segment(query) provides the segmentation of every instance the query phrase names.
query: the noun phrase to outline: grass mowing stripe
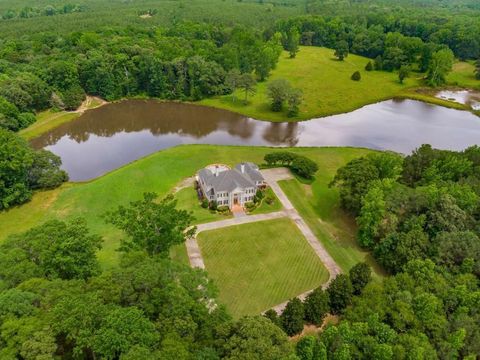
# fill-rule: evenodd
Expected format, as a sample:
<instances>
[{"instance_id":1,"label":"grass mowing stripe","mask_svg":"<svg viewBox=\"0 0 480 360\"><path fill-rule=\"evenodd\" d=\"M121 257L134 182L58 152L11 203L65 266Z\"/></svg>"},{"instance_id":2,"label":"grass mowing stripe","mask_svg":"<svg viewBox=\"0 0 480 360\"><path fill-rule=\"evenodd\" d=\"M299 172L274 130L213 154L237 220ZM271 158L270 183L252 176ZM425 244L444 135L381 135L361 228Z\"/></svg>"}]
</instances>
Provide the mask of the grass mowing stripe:
<instances>
[{"instance_id":1,"label":"grass mowing stripe","mask_svg":"<svg viewBox=\"0 0 480 360\"><path fill-rule=\"evenodd\" d=\"M213 278L220 290L219 300L225 303L235 317L250 314L257 314L273 306L312 288L319 286L328 279L328 272L295 225L290 219L283 218L220 229L201 233L198 239L208 274Z\"/></svg>"}]
</instances>

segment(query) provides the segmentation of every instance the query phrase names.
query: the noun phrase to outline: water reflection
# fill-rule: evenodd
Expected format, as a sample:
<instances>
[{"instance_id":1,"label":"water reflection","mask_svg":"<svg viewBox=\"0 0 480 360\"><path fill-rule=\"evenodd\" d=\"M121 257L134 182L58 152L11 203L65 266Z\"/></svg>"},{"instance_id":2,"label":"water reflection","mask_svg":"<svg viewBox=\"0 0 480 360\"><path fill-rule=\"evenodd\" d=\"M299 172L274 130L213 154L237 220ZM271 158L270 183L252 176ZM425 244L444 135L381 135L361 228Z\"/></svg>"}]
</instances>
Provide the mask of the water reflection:
<instances>
[{"instance_id":1,"label":"water reflection","mask_svg":"<svg viewBox=\"0 0 480 360\"><path fill-rule=\"evenodd\" d=\"M470 106L474 110L480 110L480 92L473 91L469 90L443 90L436 94L436 97L446 100L452 101L466 105Z\"/></svg>"},{"instance_id":2,"label":"water reflection","mask_svg":"<svg viewBox=\"0 0 480 360\"><path fill-rule=\"evenodd\" d=\"M62 157L63 165L74 181L91 179L158 150L182 144L194 144L293 146L356 146L390 150L407 153L423 143L429 143L438 148L459 150L471 145L480 143L480 118L468 112L459 111L408 100L397 101L393 100L367 106L354 112L298 123L274 123L259 121L223 110L180 103L162 103L154 101L128 100L89 111L73 122L67 123L33 140L32 145L36 148L47 148Z\"/></svg>"}]
</instances>

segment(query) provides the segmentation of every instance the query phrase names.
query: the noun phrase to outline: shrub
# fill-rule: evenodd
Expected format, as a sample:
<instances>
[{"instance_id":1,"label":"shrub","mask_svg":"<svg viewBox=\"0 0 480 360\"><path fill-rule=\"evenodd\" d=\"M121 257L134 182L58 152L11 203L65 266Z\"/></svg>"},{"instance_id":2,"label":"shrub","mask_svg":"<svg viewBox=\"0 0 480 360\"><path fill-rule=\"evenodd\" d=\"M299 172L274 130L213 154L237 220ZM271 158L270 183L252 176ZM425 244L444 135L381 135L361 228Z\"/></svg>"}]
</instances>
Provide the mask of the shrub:
<instances>
[{"instance_id":1,"label":"shrub","mask_svg":"<svg viewBox=\"0 0 480 360\"><path fill-rule=\"evenodd\" d=\"M19 128L23 129L36 122L36 118L34 114L26 112L27 113L21 113L18 117L18 122Z\"/></svg>"},{"instance_id":2,"label":"shrub","mask_svg":"<svg viewBox=\"0 0 480 360\"><path fill-rule=\"evenodd\" d=\"M224 206L218 206L217 209L218 212L223 213L230 212L230 210L228 206L222 205Z\"/></svg>"},{"instance_id":3,"label":"shrub","mask_svg":"<svg viewBox=\"0 0 480 360\"><path fill-rule=\"evenodd\" d=\"M253 210L256 206L254 202L248 202L244 203L244 205L247 209L248 210Z\"/></svg>"},{"instance_id":4,"label":"shrub","mask_svg":"<svg viewBox=\"0 0 480 360\"><path fill-rule=\"evenodd\" d=\"M214 200L210 202L209 205L209 209L213 211L216 211L217 209L218 204L216 204L218 203Z\"/></svg>"},{"instance_id":5,"label":"shrub","mask_svg":"<svg viewBox=\"0 0 480 360\"><path fill-rule=\"evenodd\" d=\"M352 74L351 79L355 81L360 81L361 79L361 75L359 71L356 71Z\"/></svg>"},{"instance_id":6,"label":"shrub","mask_svg":"<svg viewBox=\"0 0 480 360\"><path fill-rule=\"evenodd\" d=\"M63 182L68 181L68 175L65 171L60 169L62 163L60 157L47 150L40 150L34 153L32 165L28 173L28 182L31 189L52 189L60 186Z\"/></svg>"},{"instance_id":7,"label":"shrub","mask_svg":"<svg viewBox=\"0 0 480 360\"><path fill-rule=\"evenodd\" d=\"M265 200L268 205L272 205L273 204L275 199L271 196L267 196L265 199Z\"/></svg>"},{"instance_id":8,"label":"shrub","mask_svg":"<svg viewBox=\"0 0 480 360\"><path fill-rule=\"evenodd\" d=\"M291 167L292 171L293 171L299 175L307 179L311 179L314 175L318 169L318 165L312 160L308 158L302 156L298 156L292 163Z\"/></svg>"},{"instance_id":9,"label":"shrub","mask_svg":"<svg viewBox=\"0 0 480 360\"><path fill-rule=\"evenodd\" d=\"M209 207L209 201L205 198L203 199L201 204L202 208L206 208L205 209Z\"/></svg>"},{"instance_id":10,"label":"shrub","mask_svg":"<svg viewBox=\"0 0 480 360\"><path fill-rule=\"evenodd\" d=\"M298 157L299 156L295 154L290 152L283 151L279 151L279 152L270 153L265 155L264 157L264 161L270 166L279 164L285 166L290 166L294 159Z\"/></svg>"},{"instance_id":11,"label":"shrub","mask_svg":"<svg viewBox=\"0 0 480 360\"><path fill-rule=\"evenodd\" d=\"M365 70L368 71L372 71L374 67L373 66L372 62L370 60L365 67Z\"/></svg>"}]
</instances>

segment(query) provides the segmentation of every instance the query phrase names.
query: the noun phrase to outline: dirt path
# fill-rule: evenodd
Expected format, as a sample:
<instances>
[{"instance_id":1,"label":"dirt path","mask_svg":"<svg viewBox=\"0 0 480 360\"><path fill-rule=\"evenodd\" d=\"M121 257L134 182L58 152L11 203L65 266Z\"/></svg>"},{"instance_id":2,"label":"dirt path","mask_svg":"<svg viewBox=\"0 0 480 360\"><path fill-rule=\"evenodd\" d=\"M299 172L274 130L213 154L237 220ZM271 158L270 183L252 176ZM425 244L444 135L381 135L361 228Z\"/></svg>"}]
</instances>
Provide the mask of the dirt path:
<instances>
[{"instance_id":1,"label":"dirt path","mask_svg":"<svg viewBox=\"0 0 480 360\"><path fill-rule=\"evenodd\" d=\"M72 111L72 113L77 113L82 114L87 110L97 108L102 106L108 103L108 102L98 97L92 96L87 96L85 100L82 103L76 110ZM98 105L92 107L92 103L95 101L98 102Z\"/></svg>"}]
</instances>

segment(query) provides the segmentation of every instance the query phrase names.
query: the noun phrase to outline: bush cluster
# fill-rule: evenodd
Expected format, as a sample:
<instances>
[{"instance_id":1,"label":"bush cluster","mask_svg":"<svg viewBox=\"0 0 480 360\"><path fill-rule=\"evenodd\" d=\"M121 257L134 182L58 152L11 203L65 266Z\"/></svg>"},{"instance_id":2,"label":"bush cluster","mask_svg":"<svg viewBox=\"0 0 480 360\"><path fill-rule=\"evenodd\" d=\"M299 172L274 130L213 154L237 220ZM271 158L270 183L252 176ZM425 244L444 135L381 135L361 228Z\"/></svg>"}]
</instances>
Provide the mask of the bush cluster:
<instances>
[{"instance_id":1,"label":"bush cluster","mask_svg":"<svg viewBox=\"0 0 480 360\"><path fill-rule=\"evenodd\" d=\"M289 152L283 151L271 153L265 155L264 160L268 166L283 166L288 167L294 172L300 176L307 179L312 179L318 170L318 165L312 160L304 156Z\"/></svg>"}]
</instances>

